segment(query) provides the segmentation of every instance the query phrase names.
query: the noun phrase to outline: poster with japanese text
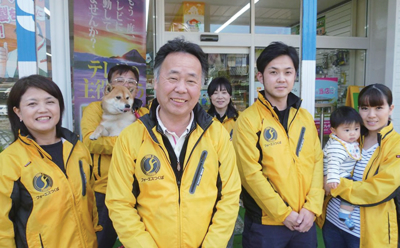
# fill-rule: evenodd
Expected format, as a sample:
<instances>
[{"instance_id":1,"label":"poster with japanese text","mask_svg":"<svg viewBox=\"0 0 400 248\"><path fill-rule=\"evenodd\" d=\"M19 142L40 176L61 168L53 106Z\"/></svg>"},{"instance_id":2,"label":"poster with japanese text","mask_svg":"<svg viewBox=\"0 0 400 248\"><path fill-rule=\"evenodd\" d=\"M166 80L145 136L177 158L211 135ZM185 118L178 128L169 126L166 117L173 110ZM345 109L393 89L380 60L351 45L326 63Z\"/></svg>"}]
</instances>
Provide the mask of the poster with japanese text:
<instances>
[{"instance_id":1,"label":"poster with japanese text","mask_svg":"<svg viewBox=\"0 0 400 248\"><path fill-rule=\"evenodd\" d=\"M107 82L107 74L110 68L118 64L125 64L138 67L140 74L138 84L138 92L135 97L141 99L145 104L146 92L146 64L145 60L146 56L146 26L145 0L74 0L74 49L73 72L74 110L75 132L80 133L80 122L83 110L91 101L100 101L103 95L103 89Z\"/></svg>"},{"instance_id":2,"label":"poster with japanese text","mask_svg":"<svg viewBox=\"0 0 400 248\"><path fill-rule=\"evenodd\" d=\"M5 78L5 81L14 81L18 79L17 58L17 48L16 25L16 19L15 0L2 0L0 3L0 78ZM4 81L1 82L4 83Z\"/></svg>"}]
</instances>

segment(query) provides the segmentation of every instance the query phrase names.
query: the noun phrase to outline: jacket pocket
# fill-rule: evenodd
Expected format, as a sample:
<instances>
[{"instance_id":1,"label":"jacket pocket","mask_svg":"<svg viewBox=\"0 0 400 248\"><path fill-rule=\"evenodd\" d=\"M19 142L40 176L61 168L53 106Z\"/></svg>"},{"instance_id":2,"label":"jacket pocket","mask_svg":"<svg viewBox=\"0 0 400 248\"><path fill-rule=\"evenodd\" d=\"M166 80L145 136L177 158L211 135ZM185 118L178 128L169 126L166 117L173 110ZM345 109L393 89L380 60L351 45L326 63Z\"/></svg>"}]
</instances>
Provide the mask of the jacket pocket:
<instances>
[{"instance_id":1,"label":"jacket pocket","mask_svg":"<svg viewBox=\"0 0 400 248\"><path fill-rule=\"evenodd\" d=\"M79 163L79 167L81 176L82 184L82 195L85 196L86 194L86 183L87 181L85 173L84 173L82 161L80 159Z\"/></svg>"}]
</instances>

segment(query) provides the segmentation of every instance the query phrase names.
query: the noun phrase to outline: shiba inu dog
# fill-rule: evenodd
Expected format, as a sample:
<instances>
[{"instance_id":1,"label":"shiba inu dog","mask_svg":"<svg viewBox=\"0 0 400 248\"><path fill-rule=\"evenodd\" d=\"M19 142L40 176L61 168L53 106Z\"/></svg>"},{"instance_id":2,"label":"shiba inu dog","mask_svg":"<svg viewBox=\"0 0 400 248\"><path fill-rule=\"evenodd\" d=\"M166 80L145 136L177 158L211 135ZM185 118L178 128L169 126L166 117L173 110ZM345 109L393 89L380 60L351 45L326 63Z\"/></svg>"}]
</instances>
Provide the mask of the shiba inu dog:
<instances>
[{"instance_id":1,"label":"shiba inu dog","mask_svg":"<svg viewBox=\"0 0 400 248\"><path fill-rule=\"evenodd\" d=\"M102 136L118 136L123 129L130 124L137 120L132 110L132 105L134 101L134 97L131 93L135 91L133 88L129 89L123 86L113 86L107 83L104 93L101 104L103 109L102 120L99 125L90 137L91 140L95 140Z\"/></svg>"}]
</instances>

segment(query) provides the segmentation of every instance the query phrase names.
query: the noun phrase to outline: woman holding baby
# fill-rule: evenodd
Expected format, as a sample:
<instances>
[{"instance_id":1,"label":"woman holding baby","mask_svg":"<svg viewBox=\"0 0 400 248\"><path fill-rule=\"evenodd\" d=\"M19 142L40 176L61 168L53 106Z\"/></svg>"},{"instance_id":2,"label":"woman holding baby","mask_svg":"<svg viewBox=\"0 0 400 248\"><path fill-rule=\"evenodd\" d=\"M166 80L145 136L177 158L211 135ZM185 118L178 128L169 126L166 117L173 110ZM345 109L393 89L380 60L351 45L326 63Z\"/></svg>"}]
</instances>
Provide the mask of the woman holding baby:
<instances>
[{"instance_id":1,"label":"woman holding baby","mask_svg":"<svg viewBox=\"0 0 400 248\"><path fill-rule=\"evenodd\" d=\"M360 92L358 102L360 114L363 120L363 130L361 140L362 154L361 159L356 163L353 174L353 181L342 177L336 189L329 190L326 186L327 193L347 201L356 206L351 217L355 224L355 228L351 230L338 222L333 223L320 217L318 225L323 226L324 243L327 248L336 247L398 247L399 238L398 213L397 197L400 184L400 136L393 128L390 117L394 108L392 94L389 88L381 84L373 84L366 87ZM328 197L325 202L325 212L322 216L337 212L338 204L333 204L332 198ZM337 218L337 215L331 217Z\"/></svg>"}]
</instances>

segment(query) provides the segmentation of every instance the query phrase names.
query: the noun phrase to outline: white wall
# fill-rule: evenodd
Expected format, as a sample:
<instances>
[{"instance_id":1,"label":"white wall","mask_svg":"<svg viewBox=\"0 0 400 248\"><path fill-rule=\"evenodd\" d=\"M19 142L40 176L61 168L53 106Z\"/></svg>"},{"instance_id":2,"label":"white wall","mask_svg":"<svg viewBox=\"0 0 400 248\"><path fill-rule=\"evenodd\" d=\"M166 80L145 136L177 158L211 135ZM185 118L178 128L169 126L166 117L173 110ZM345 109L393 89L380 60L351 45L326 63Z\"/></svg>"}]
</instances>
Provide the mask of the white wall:
<instances>
[{"instance_id":1,"label":"white wall","mask_svg":"<svg viewBox=\"0 0 400 248\"><path fill-rule=\"evenodd\" d=\"M400 132L400 91L400 0L389 0L388 7L388 30L393 30L387 33L387 37L386 68L385 80L388 86L392 89L393 96L393 102L395 109L393 112L392 118L395 130L398 132Z\"/></svg>"},{"instance_id":2,"label":"white wall","mask_svg":"<svg viewBox=\"0 0 400 248\"><path fill-rule=\"evenodd\" d=\"M366 85L377 83L385 83L385 72L386 50L387 33L388 13L388 0L371 0L369 6L369 10L370 16L369 21L368 36L370 40L370 46L367 54L366 75Z\"/></svg>"}]
</instances>

